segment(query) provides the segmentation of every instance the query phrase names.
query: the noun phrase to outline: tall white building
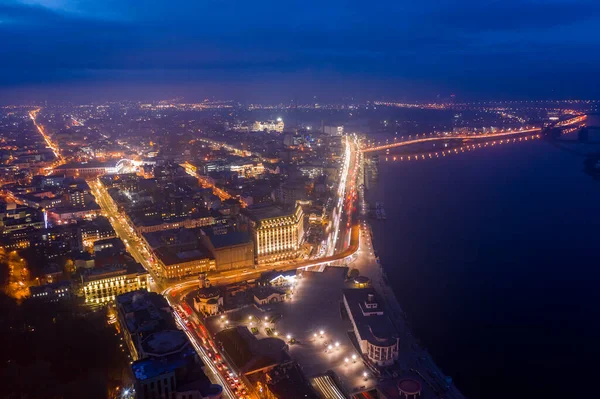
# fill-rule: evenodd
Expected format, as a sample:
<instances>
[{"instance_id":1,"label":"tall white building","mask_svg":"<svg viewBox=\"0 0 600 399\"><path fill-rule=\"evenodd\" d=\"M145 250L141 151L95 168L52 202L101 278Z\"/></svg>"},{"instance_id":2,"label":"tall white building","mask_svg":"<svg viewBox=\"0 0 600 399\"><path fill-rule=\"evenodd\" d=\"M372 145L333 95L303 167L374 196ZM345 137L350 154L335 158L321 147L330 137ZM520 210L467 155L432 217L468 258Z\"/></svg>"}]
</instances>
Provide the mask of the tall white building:
<instances>
[{"instance_id":1,"label":"tall white building","mask_svg":"<svg viewBox=\"0 0 600 399\"><path fill-rule=\"evenodd\" d=\"M248 220L249 228L253 237L257 262L262 263L294 258L298 256L304 236L304 214L302 208L298 204L293 211L285 211L274 206L270 206L248 210L244 213Z\"/></svg>"}]
</instances>

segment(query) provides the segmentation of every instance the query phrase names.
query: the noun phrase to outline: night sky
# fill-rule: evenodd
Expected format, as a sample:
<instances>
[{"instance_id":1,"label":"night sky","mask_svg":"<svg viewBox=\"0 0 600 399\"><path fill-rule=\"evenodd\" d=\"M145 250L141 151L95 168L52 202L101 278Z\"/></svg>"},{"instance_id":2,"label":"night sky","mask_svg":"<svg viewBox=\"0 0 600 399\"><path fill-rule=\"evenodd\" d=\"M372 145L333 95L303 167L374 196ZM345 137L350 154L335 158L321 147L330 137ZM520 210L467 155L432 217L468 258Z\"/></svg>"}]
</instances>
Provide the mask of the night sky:
<instances>
[{"instance_id":1,"label":"night sky","mask_svg":"<svg viewBox=\"0 0 600 399\"><path fill-rule=\"evenodd\" d=\"M350 95L358 98L425 99L445 98L452 92L462 99L496 99L600 98L600 0L424 0L418 1L396 0L296 0L274 1L202 0L189 1L173 0L0 0L0 102L30 98L69 99L167 97L172 96L233 98L249 100L281 100L313 98L335 99Z\"/></svg>"}]
</instances>

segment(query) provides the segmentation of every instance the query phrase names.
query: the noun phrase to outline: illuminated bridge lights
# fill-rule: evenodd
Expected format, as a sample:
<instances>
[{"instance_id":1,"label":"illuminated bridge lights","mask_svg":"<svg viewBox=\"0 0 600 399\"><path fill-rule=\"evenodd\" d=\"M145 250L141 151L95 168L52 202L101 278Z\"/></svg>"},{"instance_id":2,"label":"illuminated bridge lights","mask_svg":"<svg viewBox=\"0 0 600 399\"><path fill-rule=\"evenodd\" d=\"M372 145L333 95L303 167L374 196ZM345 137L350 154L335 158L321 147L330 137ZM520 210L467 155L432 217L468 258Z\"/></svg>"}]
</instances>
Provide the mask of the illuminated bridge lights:
<instances>
[{"instance_id":1,"label":"illuminated bridge lights","mask_svg":"<svg viewBox=\"0 0 600 399\"><path fill-rule=\"evenodd\" d=\"M391 160L394 161L412 161L430 159L439 158L441 153L442 158L448 155L457 154L475 150L477 149L499 145L508 144L532 140L540 139L541 135L540 134L523 137L490 142L464 145L453 149L444 150L440 152L432 152L424 154L416 154L397 156L393 156ZM385 161L390 161L389 157L385 156Z\"/></svg>"},{"instance_id":2,"label":"illuminated bridge lights","mask_svg":"<svg viewBox=\"0 0 600 399\"><path fill-rule=\"evenodd\" d=\"M403 139L402 141L394 143L382 145L372 146L361 149L362 152L373 152L404 146L421 143L445 140L470 139L477 139L494 138L532 132L542 130L539 128L525 128L527 129L520 128L519 130L501 131L497 133L475 134L460 134L456 135L440 134L435 134L431 133L427 136L426 134L422 134L420 139L418 133L413 139L411 134L407 139Z\"/></svg>"}]
</instances>

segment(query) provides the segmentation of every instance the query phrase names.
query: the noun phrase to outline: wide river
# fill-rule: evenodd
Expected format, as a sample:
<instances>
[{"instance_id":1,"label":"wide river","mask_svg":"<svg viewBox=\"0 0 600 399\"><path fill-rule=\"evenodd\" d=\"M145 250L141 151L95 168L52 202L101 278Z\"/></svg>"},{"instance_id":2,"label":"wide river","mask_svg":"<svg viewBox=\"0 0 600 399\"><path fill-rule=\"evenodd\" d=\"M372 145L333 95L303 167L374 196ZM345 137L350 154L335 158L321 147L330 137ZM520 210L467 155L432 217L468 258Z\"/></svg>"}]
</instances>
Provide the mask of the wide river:
<instances>
[{"instance_id":1,"label":"wide river","mask_svg":"<svg viewBox=\"0 0 600 399\"><path fill-rule=\"evenodd\" d=\"M395 162L381 154L379 181L369 191L367 199L385 203L387 221L372 221L376 249L390 281L416 335L445 373L452 376L459 389L469 398L562 398L588 397L599 388L594 386L599 373L600 345L600 184L582 171L584 158L540 140L489 147L434 160ZM590 152L600 148L589 145L580 149Z\"/></svg>"}]
</instances>

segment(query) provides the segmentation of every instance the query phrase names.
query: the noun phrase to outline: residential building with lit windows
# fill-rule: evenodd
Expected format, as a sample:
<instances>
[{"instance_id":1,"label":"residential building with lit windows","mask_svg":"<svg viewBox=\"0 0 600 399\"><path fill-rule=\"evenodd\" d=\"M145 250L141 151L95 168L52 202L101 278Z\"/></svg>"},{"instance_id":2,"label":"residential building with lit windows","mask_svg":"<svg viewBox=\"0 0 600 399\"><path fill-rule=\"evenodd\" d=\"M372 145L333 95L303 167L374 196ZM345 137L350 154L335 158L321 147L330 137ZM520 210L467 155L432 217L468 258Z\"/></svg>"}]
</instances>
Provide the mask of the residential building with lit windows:
<instances>
[{"instance_id":1,"label":"residential building with lit windows","mask_svg":"<svg viewBox=\"0 0 600 399\"><path fill-rule=\"evenodd\" d=\"M117 296L125 293L142 289L148 290L148 274L139 263L134 263L127 265L109 265L104 267L87 270L81 276L84 295L86 304L91 305L107 303L114 300Z\"/></svg>"},{"instance_id":2,"label":"residential building with lit windows","mask_svg":"<svg viewBox=\"0 0 600 399\"><path fill-rule=\"evenodd\" d=\"M80 242L82 248L92 246L95 241L116 237L116 234L109 220L105 216L100 216L91 221L83 222L78 224L78 235Z\"/></svg>"},{"instance_id":3,"label":"residential building with lit windows","mask_svg":"<svg viewBox=\"0 0 600 399\"><path fill-rule=\"evenodd\" d=\"M365 288L361 289L343 289L343 301L348 314L353 326L355 335L360 347L362 353L374 364L378 366L387 366L392 364L398 359L399 341L399 335L393 323L380 298L372 288Z\"/></svg>"},{"instance_id":4,"label":"residential building with lit windows","mask_svg":"<svg viewBox=\"0 0 600 399\"><path fill-rule=\"evenodd\" d=\"M29 289L31 298L42 302L53 302L66 301L71 299L72 290L71 281L66 281L62 282L53 283L39 286L30 286Z\"/></svg>"},{"instance_id":5,"label":"residential building with lit windows","mask_svg":"<svg viewBox=\"0 0 600 399\"><path fill-rule=\"evenodd\" d=\"M262 263L290 259L297 257L303 241L304 233L304 214L302 209L298 204L293 211L286 211L280 208L271 205L263 207L243 210L243 215L247 222L254 241L255 249L255 254L257 263Z\"/></svg>"},{"instance_id":6,"label":"residential building with lit windows","mask_svg":"<svg viewBox=\"0 0 600 399\"><path fill-rule=\"evenodd\" d=\"M168 279L175 279L198 275L199 273L216 270L216 261L209 254L199 249L183 250L179 250L172 248L163 247L154 251L161 276Z\"/></svg>"},{"instance_id":7,"label":"residential building with lit windows","mask_svg":"<svg viewBox=\"0 0 600 399\"><path fill-rule=\"evenodd\" d=\"M18 205L14 203L2 203L0 206L0 232L3 234L11 234L17 231L32 228L40 229L44 227L44 216L42 211L34 208Z\"/></svg>"}]
</instances>

